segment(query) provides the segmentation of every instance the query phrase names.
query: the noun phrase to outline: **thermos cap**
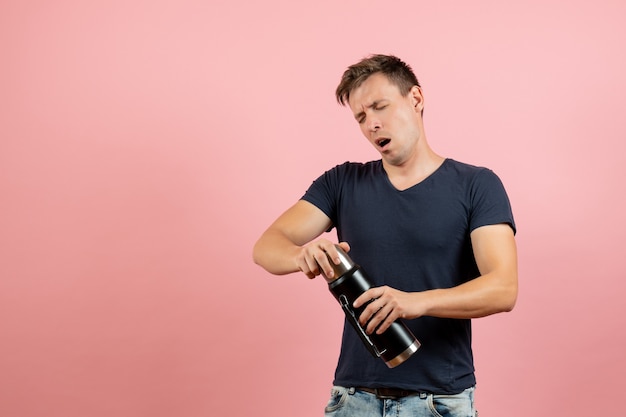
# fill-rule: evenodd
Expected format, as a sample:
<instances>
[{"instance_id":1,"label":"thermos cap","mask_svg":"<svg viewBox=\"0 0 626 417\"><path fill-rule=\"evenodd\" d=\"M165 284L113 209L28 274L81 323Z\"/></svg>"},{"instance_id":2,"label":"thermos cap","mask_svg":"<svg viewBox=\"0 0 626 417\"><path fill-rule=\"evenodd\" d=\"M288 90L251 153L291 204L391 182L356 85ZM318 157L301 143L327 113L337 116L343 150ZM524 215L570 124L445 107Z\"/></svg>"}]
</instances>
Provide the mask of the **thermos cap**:
<instances>
[{"instance_id":1,"label":"thermos cap","mask_svg":"<svg viewBox=\"0 0 626 417\"><path fill-rule=\"evenodd\" d=\"M334 274L331 278L327 277L323 270L321 273L329 284L337 279L355 267L355 264L342 248L338 245L335 245L335 249L336 249L339 255L340 262L337 266L334 262L331 257L327 254L331 267L332 266Z\"/></svg>"}]
</instances>

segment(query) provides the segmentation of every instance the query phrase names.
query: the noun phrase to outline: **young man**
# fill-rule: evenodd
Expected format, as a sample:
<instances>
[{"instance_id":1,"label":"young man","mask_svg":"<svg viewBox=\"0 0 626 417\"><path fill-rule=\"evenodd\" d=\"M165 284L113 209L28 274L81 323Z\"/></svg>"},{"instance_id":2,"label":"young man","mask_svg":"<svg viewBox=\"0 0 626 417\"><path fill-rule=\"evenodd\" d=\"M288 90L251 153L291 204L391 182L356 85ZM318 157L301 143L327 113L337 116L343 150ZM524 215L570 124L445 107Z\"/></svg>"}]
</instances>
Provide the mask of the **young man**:
<instances>
[{"instance_id":1,"label":"young man","mask_svg":"<svg viewBox=\"0 0 626 417\"><path fill-rule=\"evenodd\" d=\"M435 153L427 142L423 121L424 98L417 79L409 66L395 56L373 55L347 68L335 94L340 104L348 105L364 136L381 155L381 159L365 163L345 163L331 169L315 180L304 196L276 220L263 234L254 247L254 261L275 275L301 271L311 279L322 271L331 278L333 273L327 254L338 264L339 258L333 242L318 236L335 226L340 245L374 282L374 287L362 294L353 304L357 308L372 300L358 319L368 332L383 333L395 319L403 319L421 343L420 349L405 362L391 369L369 353L352 327L346 323L331 396L326 409L326 416L382 416L391 411L408 416L431 416L432 408L441 416L475 416L473 397L475 381L471 341L471 319L512 310L517 298L517 257L514 237L515 225L508 198L500 180L492 171L445 158Z\"/></svg>"}]
</instances>

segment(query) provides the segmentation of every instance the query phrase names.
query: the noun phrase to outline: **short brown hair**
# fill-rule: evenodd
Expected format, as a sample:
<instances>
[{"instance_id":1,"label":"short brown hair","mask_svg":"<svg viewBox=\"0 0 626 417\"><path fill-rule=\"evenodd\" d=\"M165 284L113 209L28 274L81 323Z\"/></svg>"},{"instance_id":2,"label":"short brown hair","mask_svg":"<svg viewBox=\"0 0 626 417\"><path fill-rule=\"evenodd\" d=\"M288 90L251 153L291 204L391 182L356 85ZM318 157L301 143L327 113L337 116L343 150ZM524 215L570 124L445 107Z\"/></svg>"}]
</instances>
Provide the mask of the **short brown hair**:
<instances>
[{"instance_id":1,"label":"short brown hair","mask_svg":"<svg viewBox=\"0 0 626 417\"><path fill-rule=\"evenodd\" d=\"M350 93L359 86L372 75L379 72L383 74L394 84L398 87L402 95L407 95L413 86L420 86L418 81L410 66L395 56L378 54L368 56L356 64L349 66L342 76L341 81L336 90L336 99L341 105L345 105L349 102Z\"/></svg>"}]
</instances>

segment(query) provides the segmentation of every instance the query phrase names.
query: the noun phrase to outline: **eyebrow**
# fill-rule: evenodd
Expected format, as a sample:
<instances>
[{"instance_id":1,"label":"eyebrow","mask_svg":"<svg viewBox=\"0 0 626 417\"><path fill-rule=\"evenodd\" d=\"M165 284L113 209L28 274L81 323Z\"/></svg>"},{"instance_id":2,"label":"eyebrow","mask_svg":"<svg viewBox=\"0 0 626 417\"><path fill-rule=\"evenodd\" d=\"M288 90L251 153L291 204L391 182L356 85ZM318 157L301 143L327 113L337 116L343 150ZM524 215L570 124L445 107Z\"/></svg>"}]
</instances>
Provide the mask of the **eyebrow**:
<instances>
[{"instance_id":1,"label":"eyebrow","mask_svg":"<svg viewBox=\"0 0 626 417\"><path fill-rule=\"evenodd\" d=\"M384 101L386 101L385 99L381 99L379 100L373 101L370 105L366 106L367 109L376 107L379 104ZM354 117L357 121L358 120L365 115L365 112L363 111L360 112L354 115Z\"/></svg>"}]
</instances>

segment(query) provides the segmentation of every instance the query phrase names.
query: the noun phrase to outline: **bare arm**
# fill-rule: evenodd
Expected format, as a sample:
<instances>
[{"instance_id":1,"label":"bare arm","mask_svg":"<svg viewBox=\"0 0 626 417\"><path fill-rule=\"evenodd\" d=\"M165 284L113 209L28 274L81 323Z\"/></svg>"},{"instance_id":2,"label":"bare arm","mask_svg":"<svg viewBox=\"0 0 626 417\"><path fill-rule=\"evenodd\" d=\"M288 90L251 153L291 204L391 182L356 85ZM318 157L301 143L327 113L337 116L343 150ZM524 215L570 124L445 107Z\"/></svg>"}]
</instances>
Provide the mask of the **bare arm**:
<instances>
[{"instance_id":1,"label":"bare arm","mask_svg":"<svg viewBox=\"0 0 626 417\"><path fill-rule=\"evenodd\" d=\"M475 258L481 275L473 280L449 289L437 289L421 292L408 293L385 286L370 289L355 300L355 308L372 299L377 299L368 305L361 315L360 320L363 325L369 321L367 331L371 332L382 323L377 332L381 333L397 318L413 319L426 315L435 317L464 319L475 318L512 310L516 301L518 289L517 264L517 251L512 229L507 224L497 224L478 228L472 232L471 237Z\"/></svg>"},{"instance_id":2,"label":"bare arm","mask_svg":"<svg viewBox=\"0 0 626 417\"><path fill-rule=\"evenodd\" d=\"M253 253L254 261L272 274L281 275L301 271L311 279L320 274L319 267L320 265L328 276L332 276L333 271L328 261L326 253L330 254L337 264L340 262L334 244L326 239L313 240L317 238L331 226L331 220L319 209L307 201L300 200L279 217L262 235L254 246ZM345 243L339 243L348 252L349 246Z\"/></svg>"}]
</instances>

